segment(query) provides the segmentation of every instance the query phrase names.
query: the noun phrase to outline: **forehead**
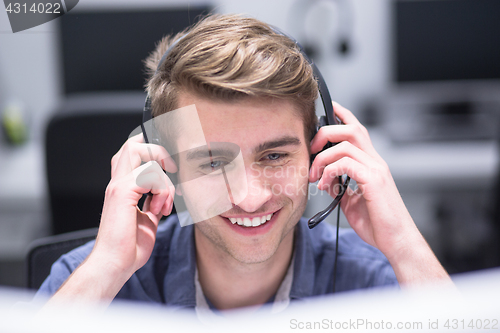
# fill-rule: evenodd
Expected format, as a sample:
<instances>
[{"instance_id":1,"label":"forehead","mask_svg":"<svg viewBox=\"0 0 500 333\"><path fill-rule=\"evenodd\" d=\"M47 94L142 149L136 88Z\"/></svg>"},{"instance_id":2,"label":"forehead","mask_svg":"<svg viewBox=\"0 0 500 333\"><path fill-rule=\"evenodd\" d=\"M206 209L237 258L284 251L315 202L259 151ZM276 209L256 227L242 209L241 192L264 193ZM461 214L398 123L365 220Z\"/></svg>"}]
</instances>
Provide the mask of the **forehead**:
<instances>
[{"instance_id":1,"label":"forehead","mask_svg":"<svg viewBox=\"0 0 500 333\"><path fill-rule=\"evenodd\" d=\"M185 93L180 93L177 106L182 107L195 105L203 132L207 142L232 142L244 147L251 148L266 141L285 136L295 136L305 143L304 136L304 124L294 104L286 100L274 98L247 98L230 102L208 99ZM180 141L189 141L189 135L183 135L181 130Z\"/></svg>"}]
</instances>

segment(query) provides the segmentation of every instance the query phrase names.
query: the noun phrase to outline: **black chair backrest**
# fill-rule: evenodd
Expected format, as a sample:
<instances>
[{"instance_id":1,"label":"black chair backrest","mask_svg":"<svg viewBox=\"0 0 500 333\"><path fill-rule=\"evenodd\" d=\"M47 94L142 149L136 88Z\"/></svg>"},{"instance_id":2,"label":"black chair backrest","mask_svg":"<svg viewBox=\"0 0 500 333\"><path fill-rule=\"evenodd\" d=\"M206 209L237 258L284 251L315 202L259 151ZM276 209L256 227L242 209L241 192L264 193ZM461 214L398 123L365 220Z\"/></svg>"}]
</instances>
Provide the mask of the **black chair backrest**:
<instances>
[{"instance_id":1,"label":"black chair backrest","mask_svg":"<svg viewBox=\"0 0 500 333\"><path fill-rule=\"evenodd\" d=\"M145 93L134 93L96 94L69 98L49 122L46 132L45 140L46 156L46 165L52 221L52 234L58 234L95 227L99 225L105 190L111 175L111 158L117 152L133 130L141 124Z\"/></svg>"},{"instance_id":2,"label":"black chair backrest","mask_svg":"<svg viewBox=\"0 0 500 333\"><path fill-rule=\"evenodd\" d=\"M30 246L26 261L27 283L27 287L31 289L38 289L49 274L52 265L59 257L75 248L95 239L98 229L95 228L78 231L44 238L34 241Z\"/></svg>"}]
</instances>

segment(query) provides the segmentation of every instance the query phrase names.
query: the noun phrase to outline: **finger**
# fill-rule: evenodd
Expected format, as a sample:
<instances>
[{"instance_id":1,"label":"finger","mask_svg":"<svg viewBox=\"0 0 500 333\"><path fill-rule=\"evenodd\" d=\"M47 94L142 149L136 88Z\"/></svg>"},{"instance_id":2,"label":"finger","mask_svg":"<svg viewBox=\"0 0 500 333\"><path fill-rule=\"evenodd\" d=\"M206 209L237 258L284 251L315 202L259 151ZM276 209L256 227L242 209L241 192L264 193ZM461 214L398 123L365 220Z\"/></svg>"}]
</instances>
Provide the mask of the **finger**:
<instances>
[{"instance_id":1,"label":"finger","mask_svg":"<svg viewBox=\"0 0 500 333\"><path fill-rule=\"evenodd\" d=\"M159 221L161 217L152 215L151 213L144 213L138 210L137 227L143 232L138 233L137 237L145 236L149 238L155 237ZM147 239L142 240L138 238L138 244L145 241L150 244L155 242L148 241Z\"/></svg>"},{"instance_id":2,"label":"finger","mask_svg":"<svg viewBox=\"0 0 500 333\"><path fill-rule=\"evenodd\" d=\"M173 208L173 204L175 192L175 188L176 187L173 186L169 187L170 191L169 195L167 198L167 199L161 209L161 211L162 215L167 216L171 214Z\"/></svg>"},{"instance_id":3,"label":"finger","mask_svg":"<svg viewBox=\"0 0 500 333\"><path fill-rule=\"evenodd\" d=\"M155 195L149 194L146 198L146 200L145 200L141 211L146 214L150 214L155 217L159 220L162 216L166 216L170 215L171 212L173 207L173 200L172 191L167 197L167 198L164 204L161 208L160 213L156 214L154 214L151 210L151 201L153 200L154 196Z\"/></svg>"},{"instance_id":4,"label":"finger","mask_svg":"<svg viewBox=\"0 0 500 333\"><path fill-rule=\"evenodd\" d=\"M113 173L115 168L117 164L116 162L118 161L122 153L122 152L125 145L124 143L120 148L118 152L112 157L112 175ZM142 133L140 133L131 137L126 141L130 142L143 143L144 141L144 139Z\"/></svg>"},{"instance_id":5,"label":"finger","mask_svg":"<svg viewBox=\"0 0 500 333\"><path fill-rule=\"evenodd\" d=\"M130 142L143 143L144 141L144 139L142 133L141 133L139 134L138 134L129 138L120 148L120 150L114 155L121 155L121 151L122 152L126 142Z\"/></svg>"},{"instance_id":6,"label":"finger","mask_svg":"<svg viewBox=\"0 0 500 333\"><path fill-rule=\"evenodd\" d=\"M343 190L344 192L344 184L338 181L339 177L336 177L332 182L327 185L329 186L323 186L323 188L322 190L326 191L330 196L334 198L338 196Z\"/></svg>"},{"instance_id":7,"label":"finger","mask_svg":"<svg viewBox=\"0 0 500 333\"><path fill-rule=\"evenodd\" d=\"M144 211L149 211L156 215L160 214L168 198L173 196L173 185L169 178L164 173L156 161L151 161L133 170L133 173L135 177L136 184L144 190L148 190L153 194L152 198L147 199Z\"/></svg>"},{"instance_id":8,"label":"finger","mask_svg":"<svg viewBox=\"0 0 500 333\"><path fill-rule=\"evenodd\" d=\"M153 196L150 205L149 211L156 215L160 214L168 208L168 205L171 205L173 197L172 195L173 191L170 189L170 185L166 188L154 190L152 190ZM169 178L163 174L163 178L162 182L166 182ZM167 205L167 207L163 206Z\"/></svg>"},{"instance_id":9,"label":"finger","mask_svg":"<svg viewBox=\"0 0 500 333\"><path fill-rule=\"evenodd\" d=\"M329 142L336 143L345 141L349 142L360 149L366 152L371 156L375 158L379 158L378 154L372 144L366 128L356 125L334 125L330 126L325 126L320 128L311 143L311 153L313 154L318 152Z\"/></svg>"},{"instance_id":10,"label":"finger","mask_svg":"<svg viewBox=\"0 0 500 333\"><path fill-rule=\"evenodd\" d=\"M371 165L376 162L364 151L355 146L348 141L344 141L320 153L316 156L310 169L309 182L314 182L318 180L321 176L325 167L339 160L344 157L348 157L364 165Z\"/></svg>"},{"instance_id":11,"label":"finger","mask_svg":"<svg viewBox=\"0 0 500 333\"><path fill-rule=\"evenodd\" d=\"M129 141L122 147L122 151L119 157L112 175L113 177L125 175L140 166L142 162L156 161L164 170L172 173L177 172L177 168L174 162L166 150L162 147L158 145L140 143Z\"/></svg>"},{"instance_id":12,"label":"finger","mask_svg":"<svg viewBox=\"0 0 500 333\"><path fill-rule=\"evenodd\" d=\"M335 115L345 124L357 124L361 125L361 124L351 111L337 103L338 102L332 102L334 110Z\"/></svg>"},{"instance_id":13,"label":"finger","mask_svg":"<svg viewBox=\"0 0 500 333\"><path fill-rule=\"evenodd\" d=\"M142 259L138 263L138 268L143 266L149 258L152 250L155 243L156 238L156 234L158 226L161 216L155 216L151 213L144 213L137 209L137 232L136 236L137 244L137 257Z\"/></svg>"},{"instance_id":14,"label":"finger","mask_svg":"<svg viewBox=\"0 0 500 333\"><path fill-rule=\"evenodd\" d=\"M366 184L369 180L369 169L364 165L348 157L344 157L334 163L330 164L325 168L317 185L318 189L323 190L327 190L332 187L332 185L337 176L341 176L345 174L357 182L358 185Z\"/></svg>"},{"instance_id":15,"label":"finger","mask_svg":"<svg viewBox=\"0 0 500 333\"><path fill-rule=\"evenodd\" d=\"M110 184L114 184L114 186L118 186L123 193L118 193L118 190L115 191L114 195L128 196L127 193L134 192L139 196L137 199L136 205L139 200L143 194L147 194L151 192L153 194L158 194L162 191L168 191L166 184L166 180L164 180L169 178L162 172L162 177L155 173L147 172L143 174L140 174L137 178L137 174L131 173L125 177L119 178L119 180L110 182Z\"/></svg>"},{"instance_id":16,"label":"finger","mask_svg":"<svg viewBox=\"0 0 500 333\"><path fill-rule=\"evenodd\" d=\"M126 206L135 207L138 203L142 196L150 191L149 189L142 187L138 185L135 178L132 173L127 176L119 178L112 179L106 188L105 197L105 204L111 202L120 203L118 204L122 206Z\"/></svg>"},{"instance_id":17,"label":"finger","mask_svg":"<svg viewBox=\"0 0 500 333\"><path fill-rule=\"evenodd\" d=\"M149 221L157 227L162 217L162 215L161 213L155 214L153 212L149 211L142 211L137 207L138 214L142 218L138 219L138 223L140 226L140 222L144 220Z\"/></svg>"},{"instance_id":18,"label":"finger","mask_svg":"<svg viewBox=\"0 0 500 333\"><path fill-rule=\"evenodd\" d=\"M136 135L131 137L122 145L117 153L113 156L111 161L112 169L112 177L116 172L116 168L118 164L118 162L126 145L126 143L131 142L143 143L143 138L142 133L140 133Z\"/></svg>"},{"instance_id":19,"label":"finger","mask_svg":"<svg viewBox=\"0 0 500 333\"><path fill-rule=\"evenodd\" d=\"M129 137L128 141L129 140L133 142L142 143L144 142L144 137L142 132L140 133L139 133L133 136Z\"/></svg>"}]
</instances>

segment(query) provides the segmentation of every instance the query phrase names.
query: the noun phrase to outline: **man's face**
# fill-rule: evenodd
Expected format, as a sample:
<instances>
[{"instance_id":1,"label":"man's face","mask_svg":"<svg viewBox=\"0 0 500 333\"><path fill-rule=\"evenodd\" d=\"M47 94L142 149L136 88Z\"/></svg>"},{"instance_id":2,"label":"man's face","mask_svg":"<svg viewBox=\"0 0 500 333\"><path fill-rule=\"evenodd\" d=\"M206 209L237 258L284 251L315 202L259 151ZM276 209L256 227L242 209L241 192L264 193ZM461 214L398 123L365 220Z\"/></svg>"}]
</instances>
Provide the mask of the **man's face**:
<instances>
[{"instance_id":1,"label":"man's face","mask_svg":"<svg viewBox=\"0 0 500 333\"><path fill-rule=\"evenodd\" d=\"M291 102L277 99L265 98L249 98L234 102L223 102L202 98L183 92L179 97L179 108L195 104L207 144L214 147L218 144L239 148L243 158L239 171L245 176L245 196L236 201L237 205L230 206L220 214L195 224L197 235L204 238L205 244L211 244L242 263L254 263L266 261L276 252L283 239L293 229L305 210L307 199L309 156L307 144L305 139L303 122ZM198 198L200 193L215 193L203 202L210 203L220 190L215 185L207 192L207 188L199 189L202 182L183 182L180 188L189 209L190 198ZM179 179L192 179L191 170L193 165L207 165L206 161L188 160L187 155L181 155L179 162ZM216 156L212 156L208 166L215 170L226 162ZM198 199L195 206L190 208L205 209ZM222 180L219 169L219 176L213 176ZM233 184L238 181L229 179ZM208 183L201 186L213 186Z\"/></svg>"}]
</instances>

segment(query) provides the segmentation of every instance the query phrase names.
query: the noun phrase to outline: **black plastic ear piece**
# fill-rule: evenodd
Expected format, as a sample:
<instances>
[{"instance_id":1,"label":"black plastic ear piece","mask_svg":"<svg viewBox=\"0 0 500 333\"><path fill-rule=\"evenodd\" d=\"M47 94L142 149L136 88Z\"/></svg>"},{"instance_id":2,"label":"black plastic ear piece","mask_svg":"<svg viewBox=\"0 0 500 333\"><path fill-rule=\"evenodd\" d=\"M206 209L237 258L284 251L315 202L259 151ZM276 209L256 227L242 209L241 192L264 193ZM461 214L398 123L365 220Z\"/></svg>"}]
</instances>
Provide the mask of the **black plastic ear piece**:
<instances>
[{"instance_id":1,"label":"black plastic ear piece","mask_svg":"<svg viewBox=\"0 0 500 333\"><path fill-rule=\"evenodd\" d=\"M350 181L350 177L347 177L345 182L344 183L341 188L341 191L332 202L325 210L319 212L310 219L309 218L308 225L309 229L313 228L323 221L337 206L342 198L346 191ZM339 181L341 182L343 177L339 177Z\"/></svg>"}]
</instances>

